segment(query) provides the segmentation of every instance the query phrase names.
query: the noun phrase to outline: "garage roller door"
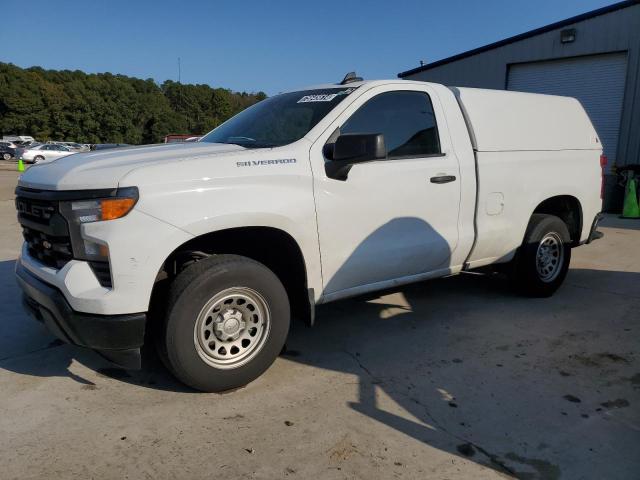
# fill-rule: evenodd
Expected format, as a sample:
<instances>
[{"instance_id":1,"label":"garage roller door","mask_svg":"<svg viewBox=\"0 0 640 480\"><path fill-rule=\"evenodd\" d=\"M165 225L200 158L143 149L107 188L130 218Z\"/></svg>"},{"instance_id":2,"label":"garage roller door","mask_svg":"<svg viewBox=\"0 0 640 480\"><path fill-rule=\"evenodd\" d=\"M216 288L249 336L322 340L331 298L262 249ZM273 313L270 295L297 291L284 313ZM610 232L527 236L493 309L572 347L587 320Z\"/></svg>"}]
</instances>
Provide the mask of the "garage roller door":
<instances>
[{"instance_id":1,"label":"garage roller door","mask_svg":"<svg viewBox=\"0 0 640 480\"><path fill-rule=\"evenodd\" d=\"M603 144L604 152L609 157L609 166L615 162L625 83L627 58L625 53L616 53L511 65L509 69L507 89L526 92L569 96L577 98L581 102L591 119Z\"/></svg>"}]
</instances>

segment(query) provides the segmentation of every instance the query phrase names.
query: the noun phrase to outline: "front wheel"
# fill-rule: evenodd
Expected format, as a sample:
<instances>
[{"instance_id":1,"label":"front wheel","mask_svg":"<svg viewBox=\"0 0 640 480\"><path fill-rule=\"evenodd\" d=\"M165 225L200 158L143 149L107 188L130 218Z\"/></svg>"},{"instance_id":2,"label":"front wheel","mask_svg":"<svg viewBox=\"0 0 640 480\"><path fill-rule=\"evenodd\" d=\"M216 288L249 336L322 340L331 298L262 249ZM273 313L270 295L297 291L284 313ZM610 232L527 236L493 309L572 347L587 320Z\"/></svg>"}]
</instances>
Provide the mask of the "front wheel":
<instances>
[{"instance_id":1,"label":"front wheel","mask_svg":"<svg viewBox=\"0 0 640 480\"><path fill-rule=\"evenodd\" d=\"M564 280L568 271L571 257L570 237L567 226L559 217L543 214L533 214L526 231L524 240L513 262L511 276L517 289L525 294L536 297L549 297L558 289Z\"/></svg>"},{"instance_id":2,"label":"front wheel","mask_svg":"<svg viewBox=\"0 0 640 480\"><path fill-rule=\"evenodd\" d=\"M44 158L44 157L39 155L34 157L33 162L35 164L45 159Z\"/></svg>"},{"instance_id":3,"label":"front wheel","mask_svg":"<svg viewBox=\"0 0 640 480\"><path fill-rule=\"evenodd\" d=\"M11 155L8 153L4 153L3 155L3 159L6 161L10 160L11 159Z\"/></svg>"},{"instance_id":4,"label":"front wheel","mask_svg":"<svg viewBox=\"0 0 640 480\"><path fill-rule=\"evenodd\" d=\"M244 386L258 377L274 362L284 345L289 330L290 312L288 296L278 277L264 265L245 257L230 255L215 255L200 261L182 271L170 287L168 303L163 331L159 340L160 353L169 368L179 380L200 391L217 392Z\"/></svg>"}]
</instances>

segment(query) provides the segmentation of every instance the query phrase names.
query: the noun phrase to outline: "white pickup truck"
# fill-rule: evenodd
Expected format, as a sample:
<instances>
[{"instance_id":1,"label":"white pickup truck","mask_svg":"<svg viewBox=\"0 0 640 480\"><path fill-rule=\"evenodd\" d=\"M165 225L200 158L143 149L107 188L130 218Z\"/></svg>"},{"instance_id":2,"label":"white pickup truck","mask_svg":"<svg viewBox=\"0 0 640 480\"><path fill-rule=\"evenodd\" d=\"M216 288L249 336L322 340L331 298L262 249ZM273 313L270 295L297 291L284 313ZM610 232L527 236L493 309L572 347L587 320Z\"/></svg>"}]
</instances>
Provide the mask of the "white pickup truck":
<instances>
[{"instance_id":1,"label":"white pickup truck","mask_svg":"<svg viewBox=\"0 0 640 480\"><path fill-rule=\"evenodd\" d=\"M596 229L601 207L602 147L590 120L578 101L571 98L463 88L400 80L366 81L348 76L339 84L322 85L272 96L233 117L195 143L146 146L78 154L30 168L18 181L16 204L25 242L15 270L28 308L62 340L93 349L124 368L138 368L146 331L155 329L155 340L166 365L182 382L202 391L221 391L247 384L271 366L285 344L291 315L313 322L315 305L373 291L492 265L500 266L524 294L548 297L559 287L568 271L571 249L600 236Z\"/></svg>"}]
</instances>

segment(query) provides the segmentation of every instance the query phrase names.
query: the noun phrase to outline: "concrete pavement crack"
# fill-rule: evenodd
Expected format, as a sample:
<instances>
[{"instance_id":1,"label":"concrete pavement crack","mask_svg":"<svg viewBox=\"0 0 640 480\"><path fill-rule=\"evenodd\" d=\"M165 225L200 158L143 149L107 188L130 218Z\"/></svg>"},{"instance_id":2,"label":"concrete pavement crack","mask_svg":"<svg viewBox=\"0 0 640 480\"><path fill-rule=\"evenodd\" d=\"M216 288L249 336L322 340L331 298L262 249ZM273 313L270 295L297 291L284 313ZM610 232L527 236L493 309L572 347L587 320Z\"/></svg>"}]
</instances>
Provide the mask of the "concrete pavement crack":
<instances>
[{"instance_id":1,"label":"concrete pavement crack","mask_svg":"<svg viewBox=\"0 0 640 480\"><path fill-rule=\"evenodd\" d=\"M362 364L362 363L356 355L350 352L345 350L344 352L354 360L362 370L366 372L370 377L375 380L374 376L368 368Z\"/></svg>"}]
</instances>

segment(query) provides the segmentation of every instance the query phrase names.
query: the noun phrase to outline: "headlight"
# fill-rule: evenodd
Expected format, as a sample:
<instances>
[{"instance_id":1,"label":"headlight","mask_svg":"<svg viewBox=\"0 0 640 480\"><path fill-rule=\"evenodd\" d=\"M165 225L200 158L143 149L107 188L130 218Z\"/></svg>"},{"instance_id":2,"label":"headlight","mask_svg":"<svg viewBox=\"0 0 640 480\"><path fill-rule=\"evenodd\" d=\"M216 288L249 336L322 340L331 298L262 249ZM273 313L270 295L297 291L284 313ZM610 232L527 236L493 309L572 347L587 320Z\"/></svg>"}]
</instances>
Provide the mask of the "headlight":
<instances>
[{"instance_id":1,"label":"headlight","mask_svg":"<svg viewBox=\"0 0 640 480\"><path fill-rule=\"evenodd\" d=\"M126 216L135 205L138 199L138 191L136 187L129 187L115 190L110 196L98 197L103 192L87 193L88 198L95 195L95 198L64 201L60 203L60 211L68 222L74 258L85 260L107 262L109 253L107 245L83 238L81 234L81 225L92 222L113 220Z\"/></svg>"},{"instance_id":2,"label":"headlight","mask_svg":"<svg viewBox=\"0 0 640 480\"><path fill-rule=\"evenodd\" d=\"M132 209L138 198L127 197L125 198L113 198L90 200L73 201L70 204L72 219L76 221L80 224L117 219L123 217Z\"/></svg>"}]
</instances>

